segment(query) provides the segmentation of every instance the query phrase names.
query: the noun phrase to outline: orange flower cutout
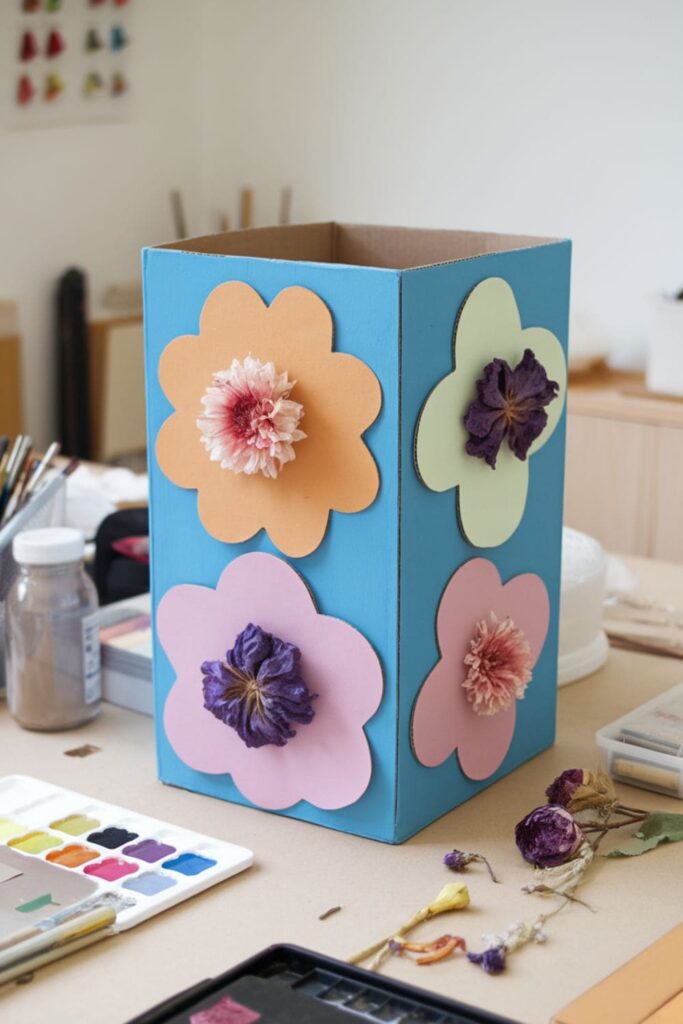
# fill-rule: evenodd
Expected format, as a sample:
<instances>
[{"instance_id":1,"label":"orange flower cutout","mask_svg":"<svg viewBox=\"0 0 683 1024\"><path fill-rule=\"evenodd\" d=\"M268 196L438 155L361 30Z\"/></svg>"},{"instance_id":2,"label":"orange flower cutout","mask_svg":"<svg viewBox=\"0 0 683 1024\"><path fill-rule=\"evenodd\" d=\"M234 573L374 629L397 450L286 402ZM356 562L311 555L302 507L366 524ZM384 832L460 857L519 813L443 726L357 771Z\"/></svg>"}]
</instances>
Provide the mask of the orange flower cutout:
<instances>
[{"instance_id":1,"label":"orange flower cutout","mask_svg":"<svg viewBox=\"0 0 683 1024\"><path fill-rule=\"evenodd\" d=\"M228 543L244 542L264 528L275 545L289 557L300 557L315 551L324 537L330 511L357 512L372 504L380 487L377 467L361 436L377 417L381 406L381 386L371 369L355 356L333 352L333 324L329 309L315 293L300 286L283 289L268 307L253 288L241 282L228 282L212 290L201 311L199 335L178 336L166 346L159 361L159 381L175 411L163 424L157 437L156 454L161 471L177 486L198 490L198 513L203 525L213 537ZM291 399L303 407L303 438L295 443L295 453L274 479L260 473L234 472L213 461L204 446L198 422L204 411L202 400L216 375L229 369L235 359L242 363L250 356L264 364L272 363L278 374L286 374L291 385Z\"/></svg>"}]
</instances>

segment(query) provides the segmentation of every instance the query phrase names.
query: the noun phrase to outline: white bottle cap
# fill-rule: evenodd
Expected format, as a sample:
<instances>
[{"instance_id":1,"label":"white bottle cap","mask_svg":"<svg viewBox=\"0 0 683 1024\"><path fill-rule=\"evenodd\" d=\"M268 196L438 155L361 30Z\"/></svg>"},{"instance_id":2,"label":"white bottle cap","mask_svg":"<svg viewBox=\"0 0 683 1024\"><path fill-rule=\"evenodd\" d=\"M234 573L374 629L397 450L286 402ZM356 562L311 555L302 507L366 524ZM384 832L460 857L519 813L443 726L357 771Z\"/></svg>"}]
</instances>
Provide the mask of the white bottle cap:
<instances>
[{"instance_id":1,"label":"white bottle cap","mask_svg":"<svg viewBox=\"0 0 683 1024\"><path fill-rule=\"evenodd\" d=\"M15 562L25 565L53 565L79 561L83 556L85 543L83 534L78 530L65 527L53 527L23 531L14 538L12 551Z\"/></svg>"}]
</instances>

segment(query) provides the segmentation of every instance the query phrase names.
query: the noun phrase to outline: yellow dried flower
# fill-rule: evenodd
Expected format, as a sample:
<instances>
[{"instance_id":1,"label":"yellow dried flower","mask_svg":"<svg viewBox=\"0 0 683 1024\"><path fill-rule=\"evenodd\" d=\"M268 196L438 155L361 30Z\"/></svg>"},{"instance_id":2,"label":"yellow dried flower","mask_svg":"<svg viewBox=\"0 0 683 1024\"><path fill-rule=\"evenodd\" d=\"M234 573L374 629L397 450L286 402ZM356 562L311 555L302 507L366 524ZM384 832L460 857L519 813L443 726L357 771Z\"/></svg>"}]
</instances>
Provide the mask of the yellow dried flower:
<instances>
[{"instance_id":1,"label":"yellow dried flower","mask_svg":"<svg viewBox=\"0 0 683 1024\"><path fill-rule=\"evenodd\" d=\"M390 954L392 940L401 938L421 923L442 913L466 908L470 902L469 892L466 885L461 882L452 882L442 888L435 900L416 914L396 931L351 957L348 962L353 964L361 963L373 956L373 959L369 966L371 970L377 969Z\"/></svg>"},{"instance_id":2,"label":"yellow dried flower","mask_svg":"<svg viewBox=\"0 0 683 1024\"><path fill-rule=\"evenodd\" d=\"M461 882L455 882L445 885L439 893L436 899L426 908L429 917L448 911L462 909L468 906L470 902L469 892L467 886Z\"/></svg>"}]
</instances>

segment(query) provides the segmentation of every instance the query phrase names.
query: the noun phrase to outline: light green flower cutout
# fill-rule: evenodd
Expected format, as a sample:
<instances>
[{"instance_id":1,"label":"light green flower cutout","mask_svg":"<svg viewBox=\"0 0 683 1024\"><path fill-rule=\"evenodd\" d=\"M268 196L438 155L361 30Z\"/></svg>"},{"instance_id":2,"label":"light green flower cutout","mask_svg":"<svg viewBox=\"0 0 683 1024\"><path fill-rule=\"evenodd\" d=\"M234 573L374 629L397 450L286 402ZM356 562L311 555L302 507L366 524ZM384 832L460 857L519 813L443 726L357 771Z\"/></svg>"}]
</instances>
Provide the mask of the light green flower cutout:
<instances>
[{"instance_id":1,"label":"light green flower cutout","mask_svg":"<svg viewBox=\"0 0 683 1024\"><path fill-rule=\"evenodd\" d=\"M552 332L542 327L522 328L519 312L512 288L502 278L487 278L475 287L464 302L457 320L454 339L454 370L436 385L423 407L416 430L415 457L418 475L429 489L440 492L457 487L457 506L461 528L470 543L478 547L499 546L513 534L522 519L528 490L529 458L548 441L561 417L566 395L566 360L561 344ZM514 367L520 361L526 348L531 349L550 379L559 383L558 396L547 407L547 426L531 446L526 461L520 461L506 445L500 448L495 469L465 451L468 435L463 419L476 394L476 384L488 363L498 356Z\"/></svg>"}]
</instances>

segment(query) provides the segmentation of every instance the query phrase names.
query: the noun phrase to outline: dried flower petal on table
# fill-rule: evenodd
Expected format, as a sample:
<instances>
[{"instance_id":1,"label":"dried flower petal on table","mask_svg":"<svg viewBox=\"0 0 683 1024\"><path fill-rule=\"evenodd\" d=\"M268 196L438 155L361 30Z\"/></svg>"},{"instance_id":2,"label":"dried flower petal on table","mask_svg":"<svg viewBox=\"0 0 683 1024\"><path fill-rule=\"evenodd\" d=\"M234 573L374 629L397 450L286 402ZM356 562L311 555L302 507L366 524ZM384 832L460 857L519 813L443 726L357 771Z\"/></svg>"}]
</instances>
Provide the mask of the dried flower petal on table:
<instances>
[{"instance_id":1,"label":"dried flower petal on table","mask_svg":"<svg viewBox=\"0 0 683 1024\"><path fill-rule=\"evenodd\" d=\"M396 931L349 958L348 962L352 964L361 963L373 956L372 961L368 967L372 970L377 969L392 952L392 944L398 941L418 925L442 913L466 908L470 902L469 892L466 885L460 882L448 884L442 888L435 900L416 914Z\"/></svg>"},{"instance_id":2,"label":"dried flower petal on table","mask_svg":"<svg viewBox=\"0 0 683 1024\"><path fill-rule=\"evenodd\" d=\"M480 954L468 952L467 957L470 962L483 968L487 973L494 974L502 973L505 969L506 963L506 952L503 946L497 946L486 950Z\"/></svg>"},{"instance_id":3,"label":"dried flower petal on table","mask_svg":"<svg viewBox=\"0 0 683 1024\"><path fill-rule=\"evenodd\" d=\"M466 942L462 937L446 934L429 943L415 943L393 940L389 941L390 953L401 956L404 952L411 953L421 953L428 954L415 959L418 965L427 965L448 958L459 950L466 951Z\"/></svg>"},{"instance_id":4,"label":"dried flower petal on table","mask_svg":"<svg viewBox=\"0 0 683 1024\"><path fill-rule=\"evenodd\" d=\"M443 855L443 863L446 867L455 872L459 872L464 871L469 864L475 862L481 862L485 864L488 871L493 882L498 882L488 861L483 855L475 853L468 853L455 849Z\"/></svg>"},{"instance_id":5,"label":"dried flower petal on table","mask_svg":"<svg viewBox=\"0 0 683 1024\"><path fill-rule=\"evenodd\" d=\"M498 974L505 970L507 955L516 951L532 941L541 945L548 939L543 927L546 920L557 911L552 914L540 915L530 922L524 922L518 921L509 926L503 933L494 935L488 934L483 936L487 948L481 953L468 953L467 957L470 962L481 967L489 974Z\"/></svg>"},{"instance_id":6,"label":"dried flower petal on table","mask_svg":"<svg viewBox=\"0 0 683 1024\"><path fill-rule=\"evenodd\" d=\"M461 909L468 906L470 901L469 892L466 886L463 883L457 882L448 884L443 887L434 901L422 912L425 920L444 912L448 911Z\"/></svg>"},{"instance_id":7,"label":"dried flower petal on table","mask_svg":"<svg viewBox=\"0 0 683 1024\"><path fill-rule=\"evenodd\" d=\"M524 859L538 867L547 868L562 864L574 856L584 840L583 832L570 813L564 808L558 805L545 805L537 808L530 812L515 828L516 843Z\"/></svg>"},{"instance_id":8,"label":"dried flower petal on table","mask_svg":"<svg viewBox=\"0 0 683 1024\"><path fill-rule=\"evenodd\" d=\"M533 873L535 884L524 887L524 891L565 896L569 898L582 881L587 870L594 858L594 851L589 843L584 841L571 860L553 867L535 867Z\"/></svg>"},{"instance_id":9,"label":"dried flower petal on table","mask_svg":"<svg viewBox=\"0 0 683 1024\"><path fill-rule=\"evenodd\" d=\"M618 801L611 779L601 768L594 772L583 769L568 769L560 774L546 790L549 803L562 806L574 814L587 809L598 809L607 811L613 808Z\"/></svg>"}]
</instances>

